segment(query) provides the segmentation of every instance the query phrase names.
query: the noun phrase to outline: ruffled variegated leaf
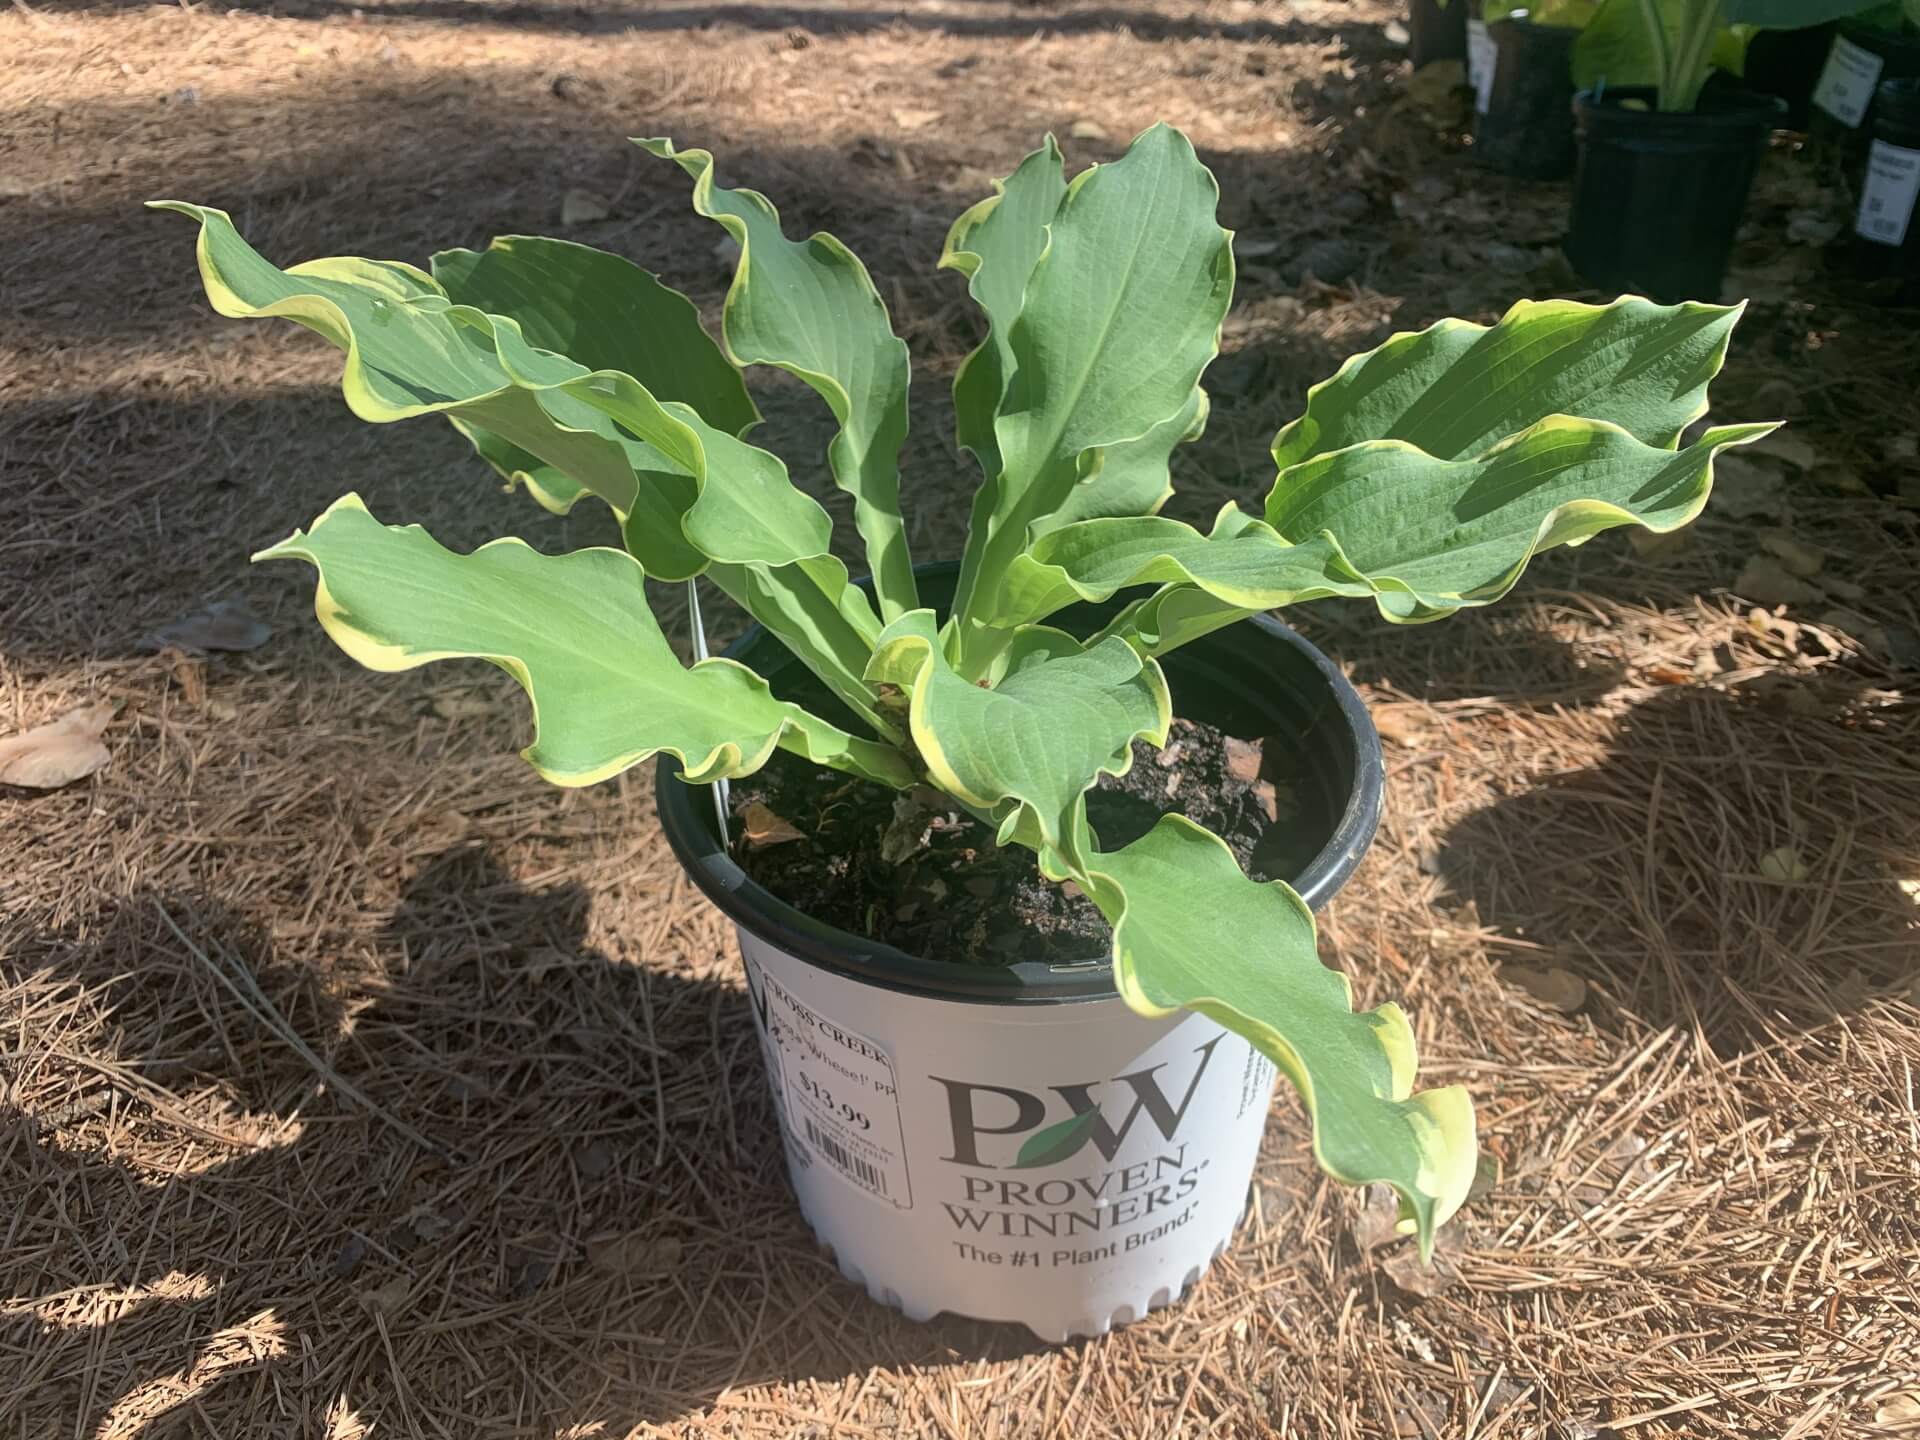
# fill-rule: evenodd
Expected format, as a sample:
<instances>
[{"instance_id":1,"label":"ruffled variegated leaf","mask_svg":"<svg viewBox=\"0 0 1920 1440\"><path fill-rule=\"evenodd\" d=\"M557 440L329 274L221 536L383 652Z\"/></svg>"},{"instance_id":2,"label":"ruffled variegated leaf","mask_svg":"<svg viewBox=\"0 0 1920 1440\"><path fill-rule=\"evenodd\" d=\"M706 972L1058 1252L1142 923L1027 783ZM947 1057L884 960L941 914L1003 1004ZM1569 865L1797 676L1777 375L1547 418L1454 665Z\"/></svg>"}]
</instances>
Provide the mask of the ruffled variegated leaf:
<instances>
[{"instance_id":1,"label":"ruffled variegated leaf","mask_svg":"<svg viewBox=\"0 0 1920 1440\"><path fill-rule=\"evenodd\" d=\"M567 515L582 498L592 493L581 483L557 468L478 425L456 416L448 416L451 426L469 441L476 453L505 480L507 490L524 489L542 508L555 515Z\"/></svg>"},{"instance_id":2,"label":"ruffled variegated leaf","mask_svg":"<svg viewBox=\"0 0 1920 1440\"><path fill-rule=\"evenodd\" d=\"M1711 488L1713 456L1727 446L1752 442L1777 427L1767 423L1715 428L1679 452L1646 445L1613 424L1556 416L1541 421L1471 460L1443 460L1402 441L1382 441L1349 447L1288 468L1269 497L1265 520L1283 538L1299 541L1330 535L1352 567L1375 583L1380 611L1391 620L1426 620L1498 599L1510 590L1534 554L1557 546L1578 544L1607 529L1633 523L1660 534L1687 524L1701 513Z\"/></svg>"},{"instance_id":3,"label":"ruffled variegated leaf","mask_svg":"<svg viewBox=\"0 0 1920 1440\"><path fill-rule=\"evenodd\" d=\"M854 498L856 525L864 540L882 616L888 620L915 607L916 590L899 502L898 454L907 434L908 351L892 330L887 311L863 264L837 238L821 232L801 242L786 239L773 204L754 190L729 190L715 184L713 156L701 148L678 151L668 139L635 139L649 153L675 161L694 181L693 202L697 212L718 222L741 247L722 325L729 353L737 364L769 364L798 376L826 401L841 427L828 450L835 483Z\"/></svg>"},{"instance_id":4,"label":"ruffled variegated leaf","mask_svg":"<svg viewBox=\"0 0 1920 1440\"><path fill-rule=\"evenodd\" d=\"M711 425L738 437L760 420L736 366L706 333L691 302L621 257L567 242L508 236L484 252L446 251L433 257L434 275L455 301L516 320L528 341L596 370L610 370L634 376L658 398L688 403ZM890 733L859 676L880 626L864 592L850 584L843 564L823 555L784 564L717 564L705 572L721 589L785 642L858 714ZM481 454L548 509L564 514L578 496L566 477L484 432L471 437ZM627 516L623 528L628 547L646 563L656 543L648 516ZM593 296L597 303L583 306L580 296Z\"/></svg>"},{"instance_id":5,"label":"ruffled variegated leaf","mask_svg":"<svg viewBox=\"0 0 1920 1440\"><path fill-rule=\"evenodd\" d=\"M726 595L784 642L846 704L886 738L899 739L860 677L880 625L864 592L851 583L845 566L833 556L821 556L783 566L710 564L704 572ZM566 515L588 490L561 472L485 430L455 418L453 424L512 487L523 487L542 507L555 514ZM643 559L658 548L657 536L650 534L643 518L626 517L623 534L630 550Z\"/></svg>"},{"instance_id":6,"label":"ruffled variegated leaf","mask_svg":"<svg viewBox=\"0 0 1920 1440\"><path fill-rule=\"evenodd\" d=\"M861 677L881 628L865 592L851 582L846 566L834 556L822 556L779 567L712 565L706 576L783 643L855 713L863 718L883 737L897 741L904 737L875 703L874 693Z\"/></svg>"},{"instance_id":7,"label":"ruffled variegated leaf","mask_svg":"<svg viewBox=\"0 0 1920 1440\"><path fill-rule=\"evenodd\" d=\"M1102 774L1125 774L1136 737L1163 745L1171 718L1170 698L1160 668L1118 639L1090 646L1059 630L1035 626L1019 630L1001 657L991 684L969 682L953 670L942 650L932 611L922 610L898 618L882 633L866 677L871 683L897 686L909 696L909 729L931 779L944 790L1000 822L1002 841L1018 838L1055 864L1069 863L1059 852L1077 838L1071 819L1082 795Z\"/></svg>"},{"instance_id":8,"label":"ruffled variegated leaf","mask_svg":"<svg viewBox=\"0 0 1920 1440\"><path fill-rule=\"evenodd\" d=\"M1311 913L1297 894L1280 882L1255 882L1243 874L1225 843L1183 817L1169 814L1142 838L1116 851L1093 854L1079 881L1114 928L1115 980L1131 1008L1149 1015L1195 1009L1247 1038L1294 1082L1312 1119L1314 1156L1328 1173L1351 1184L1386 1183L1399 1192L1404 1225L1417 1233L1423 1254L1431 1250L1434 1230L1463 1203L1477 1167L1472 1102L1459 1086L1413 1093L1416 1059L1412 1029L1396 1004L1356 1015L1347 978L1319 962Z\"/></svg>"},{"instance_id":9,"label":"ruffled variegated leaf","mask_svg":"<svg viewBox=\"0 0 1920 1440\"><path fill-rule=\"evenodd\" d=\"M692 302L625 258L573 242L539 237L497 237L485 252L460 249L438 252L429 262L434 280L452 302L516 320L529 343L555 352L590 370L615 370L635 376L658 400L688 403L712 426L740 436L760 419L738 370L703 329ZM578 480L467 420L449 417L476 450L510 485L523 487L545 510L565 515L587 490Z\"/></svg>"},{"instance_id":10,"label":"ruffled variegated leaf","mask_svg":"<svg viewBox=\"0 0 1920 1440\"><path fill-rule=\"evenodd\" d=\"M1347 564L1330 538L1316 537L1296 546L1230 504L1222 509L1210 534L1182 522L1160 517L1113 518L1080 522L1046 534L1013 563L982 620L1003 628L1034 622L1077 602L1106 600L1122 589L1144 584L1192 584L1244 614L1331 595L1370 596L1374 585Z\"/></svg>"},{"instance_id":11,"label":"ruffled variegated leaf","mask_svg":"<svg viewBox=\"0 0 1920 1440\"><path fill-rule=\"evenodd\" d=\"M452 303L429 276L408 266L350 258L315 260L281 271L245 244L224 212L173 202L160 204L201 221L198 253L203 280L216 311L235 317L284 316L316 331L347 352L342 389L356 415L381 423L434 413L466 421L567 474L608 501L644 539L635 551L659 578L688 578L713 560L736 564L785 564L826 553L832 523L818 505L792 485L780 460L712 426L684 402L660 402L631 374L591 370L528 341L515 320Z\"/></svg>"},{"instance_id":12,"label":"ruffled variegated leaf","mask_svg":"<svg viewBox=\"0 0 1920 1440\"><path fill-rule=\"evenodd\" d=\"M1204 432L1211 405L1205 391L1196 386L1185 408L1137 439L1104 448L1095 481L1076 486L1053 513L1034 522L1028 531L1031 538L1079 521L1100 518L1151 516L1174 494L1169 469L1173 450L1198 438Z\"/></svg>"},{"instance_id":13,"label":"ruffled variegated leaf","mask_svg":"<svg viewBox=\"0 0 1920 1440\"><path fill-rule=\"evenodd\" d=\"M1149 517L1082 522L1044 535L1010 568L988 621L1004 626L1035 622L1074 602L1104 600L1126 587L1145 584L1194 587L1215 603L1183 602L1171 626L1171 588L1131 613L1121 630L1152 655L1249 613L1333 595L1373 596L1390 620L1429 620L1507 594L1535 553L1626 524L1666 533L1692 520L1707 502L1716 452L1763 436L1772 426L1723 427L1678 452L1645 445L1615 426L1558 417L1544 420L1475 459L1444 461L1397 440L1352 446L1289 469L1269 502L1269 525L1226 506L1209 535L1170 519Z\"/></svg>"},{"instance_id":14,"label":"ruffled variegated leaf","mask_svg":"<svg viewBox=\"0 0 1920 1440\"><path fill-rule=\"evenodd\" d=\"M646 270L621 256L569 241L531 236L496 237L485 252L454 248L431 257L430 272L452 302L515 320L529 343L564 356L589 371L608 370L633 376L659 401L679 401L692 407L710 426L739 437L761 419L739 371L701 325L694 303Z\"/></svg>"},{"instance_id":15,"label":"ruffled variegated leaf","mask_svg":"<svg viewBox=\"0 0 1920 1440\"><path fill-rule=\"evenodd\" d=\"M1121 161L1088 169L1074 179L1050 226L1049 242L1027 281L1020 311L1006 335L1010 373L994 430L1002 466L976 500L955 603L961 670L973 675L1005 638L981 634L972 612L1027 544L1030 527L1061 510L1080 485L1098 485L1104 450L1141 439L1189 410L1200 374L1217 351L1220 324L1232 294L1231 236L1214 219L1218 188L1184 136L1163 124L1138 137Z\"/></svg>"},{"instance_id":16,"label":"ruffled variegated leaf","mask_svg":"<svg viewBox=\"0 0 1920 1440\"><path fill-rule=\"evenodd\" d=\"M1050 136L1043 147L1029 155L1007 180L995 183L997 193L966 211L950 230L940 264L968 276L969 292L988 318L988 334L957 371L953 388L958 442L977 457L986 480L998 475L1001 461L994 430L1007 381L1015 366L1009 334L1023 307L1029 277L1048 245L1049 225L1067 189L1059 150ZM1102 453L1096 483L1076 485L1056 510L1033 521L1030 533L1040 533L1087 518L1152 514L1172 493L1168 467L1171 450L1203 432L1208 409L1205 393L1196 386L1183 410L1137 439L1107 447ZM976 526L990 524L994 489L985 485L976 495Z\"/></svg>"},{"instance_id":17,"label":"ruffled variegated leaf","mask_svg":"<svg viewBox=\"0 0 1920 1440\"><path fill-rule=\"evenodd\" d=\"M1719 370L1740 308L1688 303L1666 307L1631 297L1600 307L1559 300L1519 302L1492 328L1450 318L1419 332L1397 334L1377 348L1349 359L1332 378L1310 389L1306 412L1279 432L1272 450L1280 470L1362 442L1396 439L1443 460L1471 458L1549 416L1562 415L1610 421L1648 445L1671 449L1685 426L1706 412L1706 385Z\"/></svg>"},{"instance_id":18,"label":"ruffled variegated leaf","mask_svg":"<svg viewBox=\"0 0 1920 1440\"><path fill-rule=\"evenodd\" d=\"M256 559L304 558L319 572L314 607L324 629L348 655L372 669L398 672L442 659L486 659L514 676L533 704L536 736L523 755L546 779L567 786L594 784L664 751L681 759L689 782L750 774L779 746L864 777L903 787L914 780L898 751L850 735L771 694L765 680L731 660L709 660L686 668L673 653L647 606L642 565L624 551L597 547L549 557L516 540L495 541L466 556L447 550L418 526L385 527L351 494L292 537L257 554Z\"/></svg>"},{"instance_id":19,"label":"ruffled variegated leaf","mask_svg":"<svg viewBox=\"0 0 1920 1440\"><path fill-rule=\"evenodd\" d=\"M988 319L988 334L960 365L953 384L957 439L978 459L984 479L990 480L1000 472L1000 455L993 431L1007 381L1015 366L1008 335L1023 305L1029 277L1048 245L1048 227L1067 191L1062 156L1051 135L1041 148L1029 154L1005 181L996 183L996 193L965 211L951 227L938 265L966 275L970 294Z\"/></svg>"}]
</instances>

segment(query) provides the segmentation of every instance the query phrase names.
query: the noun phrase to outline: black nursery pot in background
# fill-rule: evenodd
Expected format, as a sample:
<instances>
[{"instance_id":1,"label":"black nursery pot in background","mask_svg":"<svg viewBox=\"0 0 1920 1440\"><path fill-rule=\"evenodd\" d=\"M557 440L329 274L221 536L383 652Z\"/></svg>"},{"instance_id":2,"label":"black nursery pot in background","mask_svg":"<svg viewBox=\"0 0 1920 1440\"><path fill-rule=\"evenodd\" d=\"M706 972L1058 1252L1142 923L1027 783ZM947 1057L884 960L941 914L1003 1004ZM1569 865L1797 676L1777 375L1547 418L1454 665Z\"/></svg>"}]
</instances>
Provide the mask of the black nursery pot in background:
<instances>
[{"instance_id":1,"label":"black nursery pot in background","mask_svg":"<svg viewBox=\"0 0 1920 1440\"><path fill-rule=\"evenodd\" d=\"M1567 256L1579 274L1603 290L1641 293L1663 302L1718 299L1727 263L1760 155L1786 107L1777 97L1738 92L1702 96L1699 109L1685 113L1658 113L1653 90L1622 88L1600 96L1584 91L1574 99L1578 155Z\"/></svg>"},{"instance_id":2,"label":"black nursery pot in background","mask_svg":"<svg viewBox=\"0 0 1920 1440\"><path fill-rule=\"evenodd\" d=\"M1831 40L1813 95L1807 131L1818 156L1834 158L1855 175L1872 139L1878 86L1890 80L1920 78L1920 35L1843 22Z\"/></svg>"},{"instance_id":3,"label":"black nursery pot in background","mask_svg":"<svg viewBox=\"0 0 1920 1440\"><path fill-rule=\"evenodd\" d=\"M1572 50L1580 32L1570 27L1542 25L1520 18L1491 23L1487 29L1496 47L1497 58L1486 111L1475 118L1474 156L1477 162L1499 173L1536 180L1560 179L1573 172L1575 161L1571 72Z\"/></svg>"},{"instance_id":4,"label":"black nursery pot in background","mask_svg":"<svg viewBox=\"0 0 1920 1440\"><path fill-rule=\"evenodd\" d=\"M1779 96L1787 105L1783 128L1805 131L1809 125L1813 92L1825 66L1836 24L1830 23L1798 30L1760 30L1748 42L1745 67L1741 77L1745 88L1759 94Z\"/></svg>"},{"instance_id":5,"label":"black nursery pot in background","mask_svg":"<svg viewBox=\"0 0 1920 1440\"><path fill-rule=\"evenodd\" d=\"M1467 12L1471 0L1450 0L1443 6L1435 0L1409 0L1409 46L1411 63L1416 70L1432 62L1448 59L1465 60L1467 52Z\"/></svg>"},{"instance_id":6,"label":"black nursery pot in background","mask_svg":"<svg viewBox=\"0 0 1920 1440\"><path fill-rule=\"evenodd\" d=\"M1920 79L1904 78L1882 82L1874 103L1873 138L1859 189L1860 198L1854 225L1853 266L1864 278L1902 277L1909 292L1920 279Z\"/></svg>"}]
</instances>

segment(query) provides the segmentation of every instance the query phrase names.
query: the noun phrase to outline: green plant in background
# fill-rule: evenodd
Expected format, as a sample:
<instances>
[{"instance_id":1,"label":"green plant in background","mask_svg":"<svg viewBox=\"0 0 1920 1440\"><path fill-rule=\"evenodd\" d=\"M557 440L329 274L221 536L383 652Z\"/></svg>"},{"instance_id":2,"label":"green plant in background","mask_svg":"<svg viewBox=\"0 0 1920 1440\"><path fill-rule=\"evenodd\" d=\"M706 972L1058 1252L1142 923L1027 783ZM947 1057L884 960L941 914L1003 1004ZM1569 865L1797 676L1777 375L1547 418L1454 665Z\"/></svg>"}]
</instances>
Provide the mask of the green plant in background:
<instances>
[{"instance_id":1,"label":"green plant in background","mask_svg":"<svg viewBox=\"0 0 1920 1440\"><path fill-rule=\"evenodd\" d=\"M524 755L550 781L586 785L666 751L696 783L750 773L778 748L895 790L934 784L1091 897L1110 923L1120 993L1148 1016L1191 1007L1246 1036L1294 1081L1312 1115L1315 1156L1339 1180L1391 1184L1422 1247L1462 1201L1476 1167L1472 1106L1460 1087L1414 1093L1414 1032L1394 1004L1355 1014L1347 978L1319 963L1310 911L1286 884L1250 880L1221 840L1177 814L1127 846L1106 850L1086 819L1087 790L1128 766L1134 740L1164 743L1172 715L1159 655L1259 611L1327 596L1364 598L1392 622L1430 621L1504 596L1534 553L1630 523L1668 532L1701 512L1716 452L1767 433L1763 423L1681 434L1703 411L1737 311L1706 305L1519 303L1492 328L1450 319L1347 361L1274 441L1275 474L1253 514L1227 504L1206 531L1163 516L1172 450L1198 433L1235 274L1214 180L1180 132L1158 125L1118 160L1068 178L1051 139L953 225L941 264L964 275L987 331L953 381L958 438L982 468L951 618L919 604L898 497L909 358L864 267L837 239L788 240L764 196L718 185L709 153L638 141L693 177L693 203L740 244L717 345L688 301L627 260L569 242L522 236L433 256L430 267L342 257L277 268L246 245L223 211L162 201L199 222L198 263L212 305L225 316L285 316L345 349L344 397L368 421L443 415L502 473L554 510L595 495L617 515L625 545L547 556L512 538L454 554L418 527L382 525L353 494L259 557L312 563L320 623L355 660L384 671L473 656L507 669L533 700L537 733ZM852 712L846 728L774 696L763 678L724 658L682 665L650 612L643 581L707 578L781 639ZM838 423L826 467L851 504L874 584L872 605L829 551L831 520L773 453L742 438L760 419L741 377L749 364L783 368L816 391ZM1137 592L1100 634L1081 638L1046 623L1066 605Z\"/></svg>"},{"instance_id":2,"label":"green plant in background","mask_svg":"<svg viewBox=\"0 0 1920 1440\"><path fill-rule=\"evenodd\" d=\"M1689 0L1602 0L1574 47L1574 83L1583 89L1649 87L1656 91L1656 108L1663 112L1691 113L1714 69L1739 76L1744 71L1746 47L1756 29L1803 29L1872 10L1898 10L1875 0ZM1912 11L1920 0L1902 0Z\"/></svg>"}]
</instances>

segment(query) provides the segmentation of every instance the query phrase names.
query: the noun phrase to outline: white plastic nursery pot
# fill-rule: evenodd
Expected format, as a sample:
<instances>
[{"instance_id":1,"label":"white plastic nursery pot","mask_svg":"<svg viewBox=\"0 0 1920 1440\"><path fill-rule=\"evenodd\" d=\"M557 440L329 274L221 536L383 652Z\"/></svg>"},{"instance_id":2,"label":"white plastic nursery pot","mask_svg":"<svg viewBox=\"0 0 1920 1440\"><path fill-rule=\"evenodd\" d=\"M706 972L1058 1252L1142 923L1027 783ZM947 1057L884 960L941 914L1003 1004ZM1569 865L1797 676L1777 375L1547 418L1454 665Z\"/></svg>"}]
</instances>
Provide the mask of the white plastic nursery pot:
<instances>
[{"instance_id":1,"label":"white plastic nursery pot","mask_svg":"<svg viewBox=\"0 0 1920 1440\"><path fill-rule=\"evenodd\" d=\"M794 1189L807 1220L847 1277L915 1320L942 1312L1025 1325L1048 1342L1101 1333L1181 1297L1229 1242L1242 1214L1271 1096L1274 1068L1244 1040L1196 1013L1145 1020L1119 999L1106 955L1071 964L963 965L920 958L814 920L753 882L728 854L708 788L680 783L677 762L663 760L656 783L664 831L695 882L736 924ZM1291 883L1315 909L1331 898L1361 860L1379 822L1384 780L1378 739L1358 694L1322 654L1291 630L1262 616L1220 631L1165 657L1176 713L1248 737L1278 736L1266 751L1308 819L1286 837ZM767 676L778 694L805 672L777 641L756 627L725 652ZM921 601L939 608L951 597L955 566L920 569ZM1051 623L1100 622L1099 606Z\"/></svg>"}]
</instances>

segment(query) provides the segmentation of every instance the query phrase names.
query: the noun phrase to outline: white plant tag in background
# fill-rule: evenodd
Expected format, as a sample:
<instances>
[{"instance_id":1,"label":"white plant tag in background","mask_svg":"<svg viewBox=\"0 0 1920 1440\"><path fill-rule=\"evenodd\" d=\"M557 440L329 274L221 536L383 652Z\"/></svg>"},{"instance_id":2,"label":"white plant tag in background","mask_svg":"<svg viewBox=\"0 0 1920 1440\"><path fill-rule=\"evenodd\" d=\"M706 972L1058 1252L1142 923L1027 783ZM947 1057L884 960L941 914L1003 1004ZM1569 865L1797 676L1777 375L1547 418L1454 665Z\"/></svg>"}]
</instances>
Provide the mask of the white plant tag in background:
<instances>
[{"instance_id":1,"label":"white plant tag in background","mask_svg":"<svg viewBox=\"0 0 1920 1440\"><path fill-rule=\"evenodd\" d=\"M1497 66L1497 46L1484 20L1472 19L1467 23L1467 41L1468 47L1467 66L1469 79L1475 94L1475 110L1477 114L1486 114L1489 110L1491 91ZM1468 0L1456 0L1457 4Z\"/></svg>"},{"instance_id":2,"label":"white plant tag in background","mask_svg":"<svg viewBox=\"0 0 1920 1440\"><path fill-rule=\"evenodd\" d=\"M1826 64L1814 91L1813 103L1849 127L1858 128L1871 102L1883 65L1881 57L1839 35L1835 35Z\"/></svg>"},{"instance_id":3,"label":"white plant tag in background","mask_svg":"<svg viewBox=\"0 0 1920 1440\"><path fill-rule=\"evenodd\" d=\"M1875 139L1870 150L1869 164L1855 227L1856 232L1866 239L1897 247L1904 243L1920 191L1920 151L1892 145Z\"/></svg>"}]
</instances>

